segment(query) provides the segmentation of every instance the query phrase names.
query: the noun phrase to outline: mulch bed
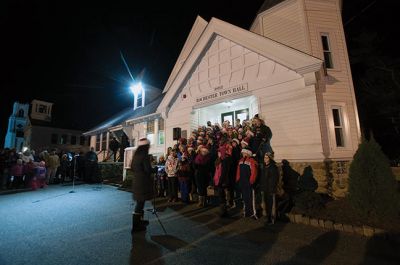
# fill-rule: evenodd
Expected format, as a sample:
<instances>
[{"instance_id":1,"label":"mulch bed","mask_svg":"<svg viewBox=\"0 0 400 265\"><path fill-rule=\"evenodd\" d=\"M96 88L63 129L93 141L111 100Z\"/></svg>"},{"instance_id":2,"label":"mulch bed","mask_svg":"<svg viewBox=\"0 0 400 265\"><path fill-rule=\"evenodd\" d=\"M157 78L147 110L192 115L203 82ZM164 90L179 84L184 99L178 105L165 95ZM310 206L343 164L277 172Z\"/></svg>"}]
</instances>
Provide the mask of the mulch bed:
<instances>
[{"instance_id":1,"label":"mulch bed","mask_svg":"<svg viewBox=\"0 0 400 265\"><path fill-rule=\"evenodd\" d=\"M366 225L373 227L384 229L386 231L396 233L400 233L400 216L392 220L388 220L381 221L363 218L358 215L357 214L346 199L335 200L329 201L325 204L325 208L318 211L304 213L295 208L293 209L293 213L300 214L304 214L310 216L310 218L329 220L333 221L335 223L339 223L355 225L361 226Z\"/></svg>"}]
</instances>

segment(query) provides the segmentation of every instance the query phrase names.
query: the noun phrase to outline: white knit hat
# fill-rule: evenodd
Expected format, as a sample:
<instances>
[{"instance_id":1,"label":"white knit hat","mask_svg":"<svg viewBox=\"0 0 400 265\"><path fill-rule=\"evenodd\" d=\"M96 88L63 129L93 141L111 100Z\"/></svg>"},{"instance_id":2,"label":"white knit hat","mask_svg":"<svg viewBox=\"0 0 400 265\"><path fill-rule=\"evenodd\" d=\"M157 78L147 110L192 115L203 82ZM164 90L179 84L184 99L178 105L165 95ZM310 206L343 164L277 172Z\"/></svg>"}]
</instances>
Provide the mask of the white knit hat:
<instances>
[{"instance_id":1,"label":"white knit hat","mask_svg":"<svg viewBox=\"0 0 400 265\"><path fill-rule=\"evenodd\" d=\"M242 153L249 154L247 155L252 156L252 151L250 149L244 148L243 148L241 152Z\"/></svg>"},{"instance_id":2,"label":"white knit hat","mask_svg":"<svg viewBox=\"0 0 400 265\"><path fill-rule=\"evenodd\" d=\"M150 143L148 139L146 138L141 138L138 143L138 146L149 145L150 145Z\"/></svg>"}]
</instances>

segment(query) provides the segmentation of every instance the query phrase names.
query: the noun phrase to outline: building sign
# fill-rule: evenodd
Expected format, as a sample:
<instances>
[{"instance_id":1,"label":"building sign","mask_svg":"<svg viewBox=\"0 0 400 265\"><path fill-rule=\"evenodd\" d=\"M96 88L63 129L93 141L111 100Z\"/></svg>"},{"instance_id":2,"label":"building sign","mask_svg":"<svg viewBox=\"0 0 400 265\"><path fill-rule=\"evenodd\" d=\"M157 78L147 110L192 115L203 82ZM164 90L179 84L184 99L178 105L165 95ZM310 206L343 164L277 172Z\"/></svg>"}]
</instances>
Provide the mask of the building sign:
<instances>
[{"instance_id":1,"label":"building sign","mask_svg":"<svg viewBox=\"0 0 400 265\"><path fill-rule=\"evenodd\" d=\"M201 103L216 100L220 98L231 96L242 93L248 91L248 85L249 84L245 83L230 88L224 89L223 90L223 86L220 86L214 89L215 92L204 96L198 97L196 99L196 103Z\"/></svg>"}]
</instances>

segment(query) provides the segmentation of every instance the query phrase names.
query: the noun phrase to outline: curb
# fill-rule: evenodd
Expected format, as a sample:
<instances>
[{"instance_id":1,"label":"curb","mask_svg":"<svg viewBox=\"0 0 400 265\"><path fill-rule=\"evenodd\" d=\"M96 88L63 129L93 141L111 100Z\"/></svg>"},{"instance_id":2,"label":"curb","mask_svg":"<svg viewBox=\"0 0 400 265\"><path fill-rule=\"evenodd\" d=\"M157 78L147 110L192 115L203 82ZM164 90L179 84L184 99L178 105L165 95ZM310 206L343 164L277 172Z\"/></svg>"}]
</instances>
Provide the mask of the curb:
<instances>
[{"instance_id":1,"label":"curb","mask_svg":"<svg viewBox=\"0 0 400 265\"><path fill-rule=\"evenodd\" d=\"M334 230L353 234L363 236L369 238L373 237L377 237L386 239L394 241L400 244L400 234L395 234L388 232L383 229L371 227L366 225L360 226L338 223L336 223L330 220L318 219L314 218L304 215L300 214L288 213L287 216L292 223L307 225L320 228L327 230Z\"/></svg>"},{"instance_id":2,"label":"curb","mask_svg":"<svg viewBox=\"0 0 400 265\"><path fill-rule=\"evenodd\" d=\"M19 193L31 191L33 190L30 188L25 188L23 189L16 189L6 190L0 191L0 196L2 195L6 195Z\"/></svg>"}]
</instances>

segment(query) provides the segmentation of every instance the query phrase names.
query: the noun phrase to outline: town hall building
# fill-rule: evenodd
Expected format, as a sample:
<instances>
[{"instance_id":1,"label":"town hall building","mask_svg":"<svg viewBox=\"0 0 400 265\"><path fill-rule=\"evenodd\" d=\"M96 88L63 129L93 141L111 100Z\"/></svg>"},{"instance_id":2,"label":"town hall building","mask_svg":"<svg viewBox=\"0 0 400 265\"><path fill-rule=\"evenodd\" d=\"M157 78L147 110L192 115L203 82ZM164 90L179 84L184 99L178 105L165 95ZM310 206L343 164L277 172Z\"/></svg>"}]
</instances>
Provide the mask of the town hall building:
<instances>
[{"instance_id":1,"label":"town hall building","mask_svg":"<svg viewBox=\"0 0 400 265\"><path fill-rule=\"evenodd\" d=\"M346 194L348 165L358 147L361 134L354 90L341 15L342 1L338 0L266 0L248 31L213 17L209 22L198 16L181 52L153 112L130 120L121 121L120 125L129 137L131 142L147 136L148 123L152 120L162 121L163 144L153 140L151 152L160 154L160 145L163 152L176 143L173 136L174 128L180 128L183 137L188 136L192 130L208 122L221 123L225 120L250 119L257 113L272 130L273 136L271 142L277 162L283 159L289 160L293 168L300 172L307 166L311 166L319 185L318 191L341 197ZM141 128L136 134L131 132L136 128Z\"/></svg>"}]
</instances>

